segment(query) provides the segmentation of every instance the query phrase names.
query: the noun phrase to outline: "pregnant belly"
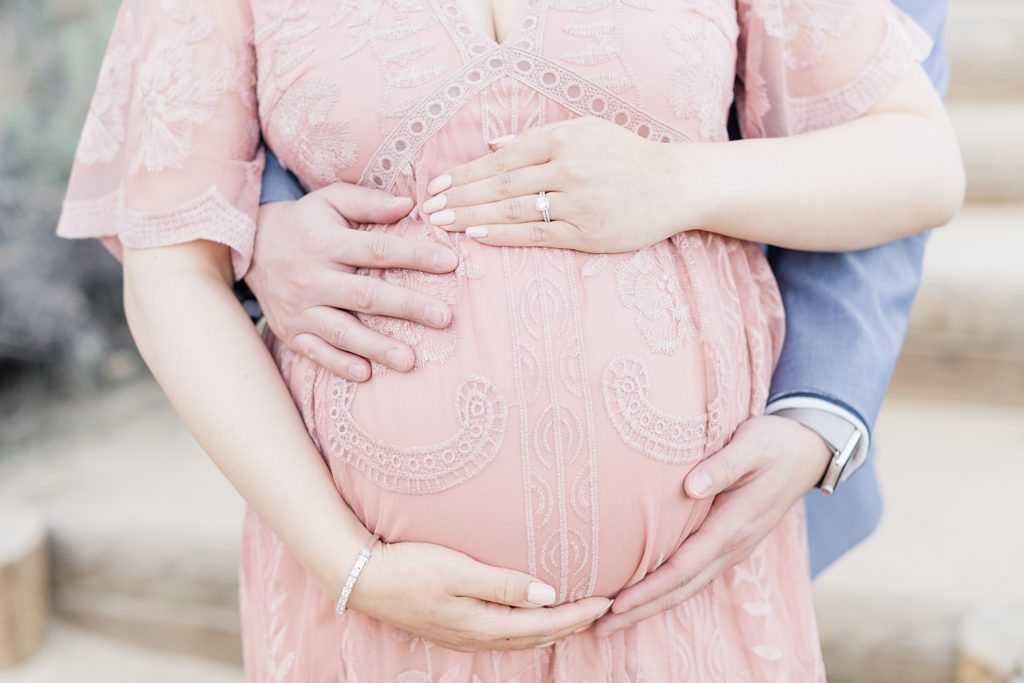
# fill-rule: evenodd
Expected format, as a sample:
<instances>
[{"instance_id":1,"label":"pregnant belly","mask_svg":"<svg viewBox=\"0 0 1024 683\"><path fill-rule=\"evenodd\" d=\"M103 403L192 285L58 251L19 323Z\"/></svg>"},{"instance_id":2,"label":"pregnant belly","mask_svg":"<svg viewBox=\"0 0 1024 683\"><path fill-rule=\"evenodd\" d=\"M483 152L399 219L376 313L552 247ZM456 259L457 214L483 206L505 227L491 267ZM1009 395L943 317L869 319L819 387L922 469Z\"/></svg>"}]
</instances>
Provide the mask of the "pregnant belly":
<instances>
[{"instance_id":1,"label":"pregnant belly","mask_svg":"<svg viewBox=\"0 0 1024 683\"><path fill-rule=\"evenodd\" d=\"M692 275L678 250L667 243L630 255L590 257L570 251L474 249L466 259L466 273L445 277L405 273L405 284L448 298L455 313L452 328L440 332L393 320L366 318L369 325L410 342L417 351L418 367L407 375L379 368L370 382L356 385L318 369L305 412L342 493L361 520L390 542L419 540L449 546L488 564L524 570L556 587L561 602L593 594L610 596L642 577L670 555L703 518L707 507L682 495L683 477L710 450L720 446L737 421L735 405L749 406L751 371L748 349L730 349L723 335L727 328L699 302Z\"/></svg>"}]
</instances>

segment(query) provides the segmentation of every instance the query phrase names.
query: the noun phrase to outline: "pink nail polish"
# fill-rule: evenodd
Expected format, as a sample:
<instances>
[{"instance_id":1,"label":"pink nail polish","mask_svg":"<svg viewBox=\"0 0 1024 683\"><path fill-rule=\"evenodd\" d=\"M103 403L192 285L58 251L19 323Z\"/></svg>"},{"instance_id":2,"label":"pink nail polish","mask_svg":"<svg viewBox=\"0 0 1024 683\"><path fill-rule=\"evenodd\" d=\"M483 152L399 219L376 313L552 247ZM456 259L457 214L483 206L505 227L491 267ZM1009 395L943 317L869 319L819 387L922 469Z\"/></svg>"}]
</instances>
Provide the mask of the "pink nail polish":
<instances>
[{"instance_id":1,"label":"pink nail polish","mask_svg":"<svg viewBox=\"0 0 1024 683\"><path fill-rule=\"evenodd\" d=\"M450 174L445 174L434 179L427 185L427 192L432 195L434 195L451 187L452 183L452 178Z\"/></svg>"},{"instance_id":2,"label":"pink nail polish","mask_svg":"<svg viewBox=\"0 0 1024 683\"><path fill-rule=\"evenodd\" d=\"M712 487L712 482L711 478L704 469L698 469L690 474L689 478L691 491L696 495L702 497L708 494Z\"/></svg>"},{"instance_id":3,"label":"pink nail polish","mask_svg":"<svg viewBox=\"0 0 1024 683\"><path fill-rule=\"evenodd\" d=\"M475 238L485 238L489 235L489 230L487 226L474 226L466 229L465 233L468 237Z\"/></svg>"},{"instance_id":4,"label":"pink nail polish","mask_svg":"<svg viewBox=\"0 0 1024 683\"><path fill-rule=\"evenodd\" d=\"M447 202L447 198L445 194L440 194L431 198L423 203L422 210L425 213L431 213L444 208Z\"/></svg>"},{"instance_id":5,"label":"pink nail polish","mask_svg":"<svg viewBox=\"0 0 1024 683\"><path fill-rule=\"evenodd\" d=\"M453 223L455 219L455 212L449 208L430 215L430 224L437 226L444 226Z\"/></svg>"},{"instance_id":6,"label":"pink nail polish","mask_svg":"<svg viewBox=\"0 0 1024 683\"><path fill-rule=\"evenodd\" d=\"M516 135L511 134L500 136L488 141L488 145L493 146L501 144L515 139Z\"/></svg>"}]
</instances>

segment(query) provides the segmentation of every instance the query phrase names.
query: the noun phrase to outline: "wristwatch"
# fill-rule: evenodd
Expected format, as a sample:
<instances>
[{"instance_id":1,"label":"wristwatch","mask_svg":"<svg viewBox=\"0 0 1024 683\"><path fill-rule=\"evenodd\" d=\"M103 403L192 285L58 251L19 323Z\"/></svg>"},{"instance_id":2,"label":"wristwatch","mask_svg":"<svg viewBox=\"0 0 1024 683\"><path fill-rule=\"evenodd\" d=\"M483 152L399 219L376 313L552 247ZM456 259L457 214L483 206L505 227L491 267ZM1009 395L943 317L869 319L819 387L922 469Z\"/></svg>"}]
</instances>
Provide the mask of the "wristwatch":
<instances>
[{"instance_id":1,"label":"wristwatch","mask_svg":"<svg viewBox=\"0 0 1024 683\"><path fill-rule=\"evenodd\" d=\"M794 420L819 435L832 452L832 456L817 486L825 495L833 494L865 440L865 431L862 426L837 411L825 410L815 407L788 407L778 406L770 413Z\"/></svg>"}]
</instances>

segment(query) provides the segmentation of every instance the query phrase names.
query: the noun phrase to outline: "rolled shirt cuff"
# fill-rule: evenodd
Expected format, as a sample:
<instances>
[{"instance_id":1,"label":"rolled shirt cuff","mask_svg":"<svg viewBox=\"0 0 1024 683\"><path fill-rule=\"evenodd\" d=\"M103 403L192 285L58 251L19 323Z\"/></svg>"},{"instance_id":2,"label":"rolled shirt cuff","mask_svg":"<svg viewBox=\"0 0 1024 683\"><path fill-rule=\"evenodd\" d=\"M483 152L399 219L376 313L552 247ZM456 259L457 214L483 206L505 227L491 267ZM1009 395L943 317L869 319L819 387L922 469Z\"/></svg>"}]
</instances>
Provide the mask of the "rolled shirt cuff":
<instances>
[{"instance_id":1,"label":"rolled shirt cuff","mask_svg":"<svg viewBox=\"0 0 1024 683\"><path fill-rule=\"evenodd\" d=\"M862 419L853 412L834 402L820 397L802 394L786 396L774 400L768 403L765 410L765 415L771 415L783 410L796 408L803 409L820 410L848 421L852 427L861 433L861 438L857 449L843 473L839 481L844 481L865 463L868 454L870 443L870 431Z\"/></svg>"}]
</instances>

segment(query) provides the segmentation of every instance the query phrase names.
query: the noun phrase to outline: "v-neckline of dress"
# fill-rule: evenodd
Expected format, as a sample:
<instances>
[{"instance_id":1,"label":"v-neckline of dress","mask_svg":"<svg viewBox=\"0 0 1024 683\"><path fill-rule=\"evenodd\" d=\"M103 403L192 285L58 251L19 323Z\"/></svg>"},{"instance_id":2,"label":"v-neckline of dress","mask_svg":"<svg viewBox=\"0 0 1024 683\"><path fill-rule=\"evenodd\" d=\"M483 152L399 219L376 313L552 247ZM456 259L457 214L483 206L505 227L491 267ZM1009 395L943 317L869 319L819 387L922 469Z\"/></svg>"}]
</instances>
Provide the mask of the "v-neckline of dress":
<instances>
[{"instance_id":1,"label":"v-neckline of dress","mask_svg":"<svg viewBox=\"0 0 1024 683\"><path fill-rule=\"evenodd\" d=\"M463 4L467 0L448 0L448 7L452 8L453 18L459 23L469 27L469 33L463 36L470 39L477 39L488 45L491 51L509 47L523 32L524 22L535 15L539 7L543 4L543 0L517 0L518 9L511 30L501 41L491 32L481 26L479 21L473 18Z\"/></svg>"}]
</instances>

